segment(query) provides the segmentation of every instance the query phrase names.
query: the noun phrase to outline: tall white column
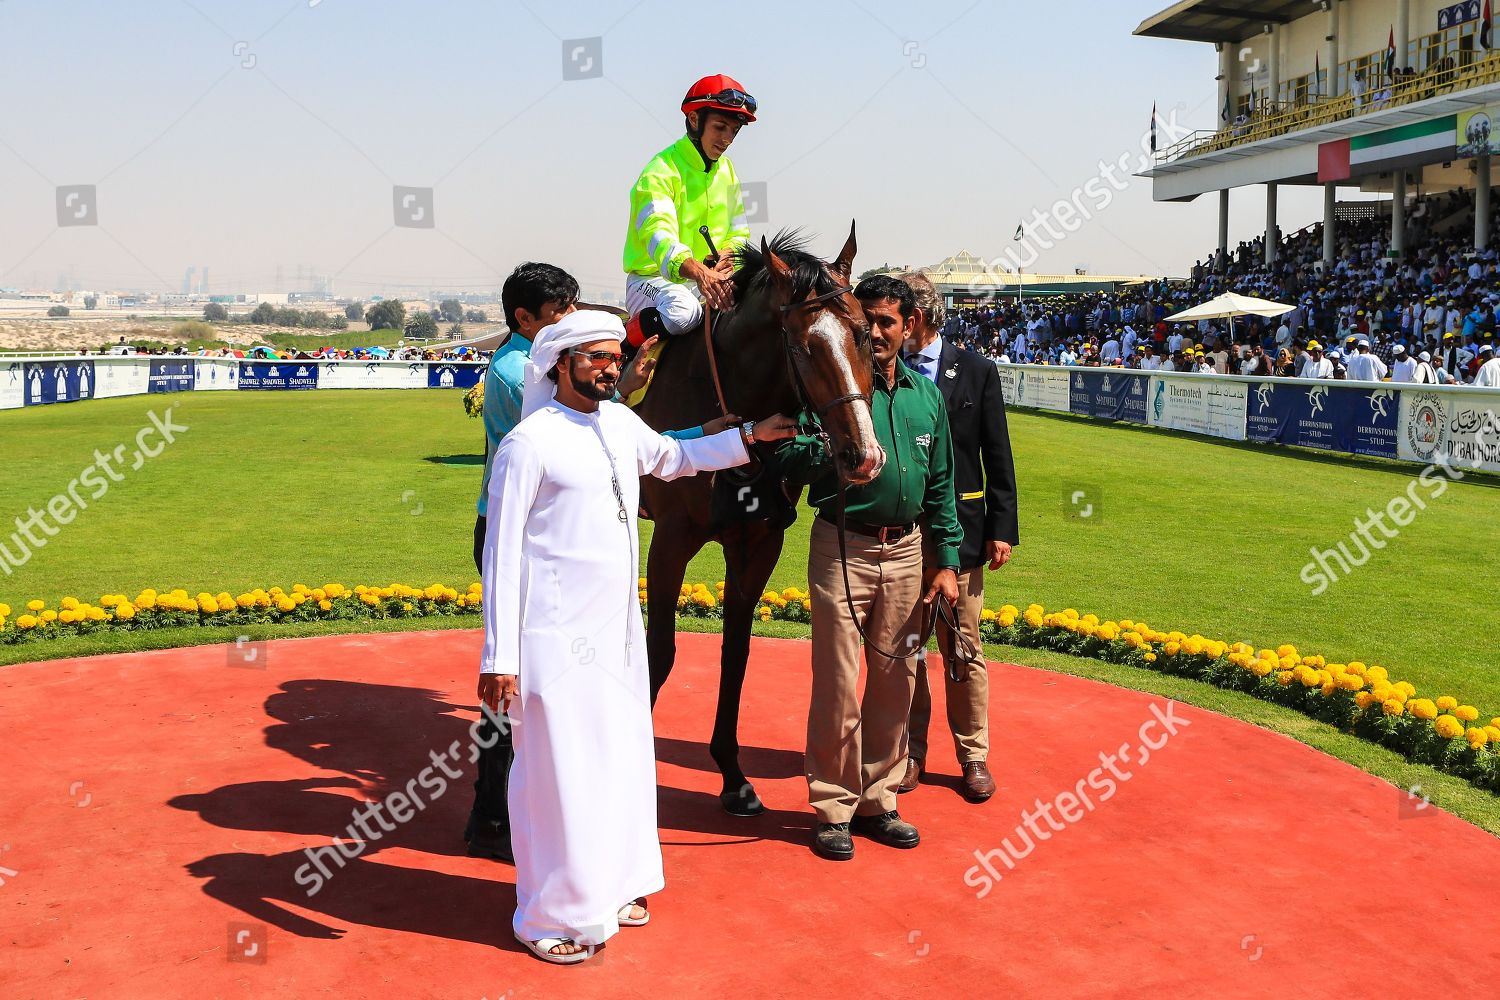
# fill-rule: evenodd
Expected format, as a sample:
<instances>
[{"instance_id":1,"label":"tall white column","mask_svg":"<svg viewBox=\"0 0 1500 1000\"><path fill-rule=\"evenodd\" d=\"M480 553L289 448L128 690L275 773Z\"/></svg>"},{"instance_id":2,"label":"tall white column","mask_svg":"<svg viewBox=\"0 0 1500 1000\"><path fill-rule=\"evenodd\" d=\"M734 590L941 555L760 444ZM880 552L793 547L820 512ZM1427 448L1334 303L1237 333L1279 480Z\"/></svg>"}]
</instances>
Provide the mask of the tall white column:
<instances>
[{"instance_id":1,"label":"tall white column","mask_svg":"<svg viewBox=\"0 0 1500 1000\"><path fill-rule=\"evenodd\" d=\"M1267 265L1273 264L1276 260L1277 252L1277 234L1276 230L1277 214L1277 186L1275 182L1268 182L1266 186L1266 214L1265 247L1264 260Z\"/></svg>"},{"instance_id":2,"label":"tall white column","mask_svg":"<svg viewBox=\"0 0 1500 1000\"><path fill-rule=\"evenodd\" d=\"M1392 217L1390 246L1398 255L1404 252L1406 179L1404 170L1398 170L1393 174L1392 196Z\"/></svg>"},{"instance_id":3,"label":"tall white column","mask_svg":"<svg viewBox=\"0 0 1500 1000\"><path fill-rule=\"evenodd\" d=\"M1266 36L1268 47L1268 58L1267 62L1268 72L1268 99L1274 107L1279 98L1280 70L1280 25L1272 24Z\"/></svg>"},{"instance_id":4,"label":"tall white column","mask_svg":"<svg viewBox=\"0 0 1500 1000\"><path fill-rule=\"evenodd\" d=\"M1326 39L1325 67L1329 81L1323 92L1325 98L1331 98L1339 95L1337 76L1337 71L1339 56L1339 0L1328 0L1328 7Z\"/></svg>"},{"instance_id":5,"label":"tall white column","mask_svg":"<svg viewBox=\"0 0 1500 1000\"><path fill-rule=\"evenodd\" d=\"M1227 252L1230 191L1227 187L1219 191L1218 240L1218 254L1215 269L1221 273L1227 269Z\"/></svg>"},{"instance_id":6,"label":"tall white column","mask_svg":"<svg viewBox=\"0 0 1500 1000\"><path fill-rule=\"evenodd\" d=\"M1324 210L1322 260L1325 265L1333 265L1336 251L1336 221L1335 217L1337 196L1335 183L1326 183L1324 187Z\"/></svg>"},{"instance_id":7,"label":"tall white column","mask_svg":"<svg viewBox=\"0 0 1500 1000\"><path fill-rule=\"evenodd\" d=\"M1489 241L1489 227L1491 211L1491 164L1489 155L1480 155L1476 161L1475 229L1474 236L1474 249L1481 250L1486 249Z\"/></svg>"},{"instance_id":8,"label":"tall white column","mask_svg":"<svg viewBox=\"0 0 1500 1000\"><path fill-rule=\"evenodd\" d=\"M1219 73L1217 81L1217 103L1215 111L1215 120L1219 129L1226 128L1233 117L1232 111L1228 118L1224 117L1223 112L1233 93L1234 47L1228 43L1215 43L1219 56Z\"/></svg>"},{"instance_id":9,"label":"tall white column","mask_svg":"<svg viewBox=\"0 0 1500 1000\"><path fill-rule=\"evenodd\" d=\"M1407 55L1409 39L1409 26L1410 0L1397 0L1394 30L1396 50L1395 66L1398 70L1407 66Z\"/></svg>"}]
</instances>

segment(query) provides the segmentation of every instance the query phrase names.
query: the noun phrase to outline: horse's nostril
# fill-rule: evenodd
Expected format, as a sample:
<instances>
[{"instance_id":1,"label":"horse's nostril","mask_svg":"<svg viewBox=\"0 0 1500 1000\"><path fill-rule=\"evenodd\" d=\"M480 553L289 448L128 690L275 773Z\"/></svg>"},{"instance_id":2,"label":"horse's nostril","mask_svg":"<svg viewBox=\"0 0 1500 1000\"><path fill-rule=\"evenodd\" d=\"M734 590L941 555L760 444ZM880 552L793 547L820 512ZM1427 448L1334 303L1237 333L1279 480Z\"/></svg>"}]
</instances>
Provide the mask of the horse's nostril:
<instances>
[{"instance_id":1,"label":"horse's nostril","mask_svg":"<svg viewBox=\"0 0 1500 1000\"><path fill-rule=\"evenodd\" d=\"M863 455L860 449L851 446L844 449L841 454L841 459L844 465L850 469L856 469L860 467L863 459Z\"/></svg>"}]
</instances>

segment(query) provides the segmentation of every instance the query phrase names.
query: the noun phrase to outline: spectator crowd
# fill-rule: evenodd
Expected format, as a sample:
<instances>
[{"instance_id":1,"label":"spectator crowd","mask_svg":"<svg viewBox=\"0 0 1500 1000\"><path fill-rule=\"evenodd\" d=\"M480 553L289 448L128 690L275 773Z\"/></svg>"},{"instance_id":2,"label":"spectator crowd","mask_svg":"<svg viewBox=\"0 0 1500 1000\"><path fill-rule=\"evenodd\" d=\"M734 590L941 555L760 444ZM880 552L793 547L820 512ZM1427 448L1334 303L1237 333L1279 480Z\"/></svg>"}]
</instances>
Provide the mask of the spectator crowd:
<instances>
[{"instance_id":1,"label":"spectator crowd","mask_svg":"<svg viewBox=\"0 0 1500 1000\"><path fill-rule=\"evenodd\" d=\"M1210 373L1500 387L1500 361L1495 360L1496 307L1500 305L1500 253L1472 249L1473 202L1470 194L1458 192L1419 199L1408 208L1407 250L1399 256L1388 255L1389 215L1338 223L1335 263L1323 265L1321 223L1279 239L1275 263L1265 265L1263 238L1239 244L1221 272L1200 260L1186 281L1152 280L1119 291L991 302L952 313L942 332L946 338L993 358L1010 362ZM1292 308L1280 317L1169 323L1166 317L1229 291L1286 304ZM1498 211L1490 230L1500 224Z\"/></svg>"}]
</instances>

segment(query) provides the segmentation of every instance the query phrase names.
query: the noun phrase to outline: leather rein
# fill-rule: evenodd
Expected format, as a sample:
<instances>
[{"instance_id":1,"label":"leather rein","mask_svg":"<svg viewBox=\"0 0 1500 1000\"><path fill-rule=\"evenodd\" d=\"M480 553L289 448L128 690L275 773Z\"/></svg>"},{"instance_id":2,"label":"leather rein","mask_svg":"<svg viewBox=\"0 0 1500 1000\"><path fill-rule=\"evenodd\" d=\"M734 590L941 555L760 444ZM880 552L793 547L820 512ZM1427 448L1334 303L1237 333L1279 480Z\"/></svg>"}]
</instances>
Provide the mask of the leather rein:
<instances>
[{"instance_id":1,"label":"leather rein","mask_svg":"<svg viewBox=\"0 0 1500 1000\"><path fill-rule=\"evenodd\" d=\"M934 614L925 614L925 627L919 632L908 636L909 651L899 654L885 650L871 639L854 606L848 567L846 519L847 503L847 485L842 476L836 476L838 484L837 533L846 610L865 646L879 655L891 660L902 660L925 648L935 632L938 620L942 618L954 640L956 650L960 643L964 646L961 664L958 656L945 657L945 670L954 683L968 680L968 663L983 659L975 645L963 631L955 606L940 594L934 603ZM785 318L793 312L825 303L852 292L852 285L845 286L780 307L782 321L778 325L782 340L783 357L793 377L794 387L803 411L815 413L819 420L839 405L852 405L860 401L870 404L870 397L858 391L842 395L815 409L793 356ZM704 304L703 336L713 384L722 416L729 413L717 365L710 308ZM827 432L818 423L799 427L799 431L817 440L823 452L832 458L832 442Z\"/></svg>"}]
</instances>

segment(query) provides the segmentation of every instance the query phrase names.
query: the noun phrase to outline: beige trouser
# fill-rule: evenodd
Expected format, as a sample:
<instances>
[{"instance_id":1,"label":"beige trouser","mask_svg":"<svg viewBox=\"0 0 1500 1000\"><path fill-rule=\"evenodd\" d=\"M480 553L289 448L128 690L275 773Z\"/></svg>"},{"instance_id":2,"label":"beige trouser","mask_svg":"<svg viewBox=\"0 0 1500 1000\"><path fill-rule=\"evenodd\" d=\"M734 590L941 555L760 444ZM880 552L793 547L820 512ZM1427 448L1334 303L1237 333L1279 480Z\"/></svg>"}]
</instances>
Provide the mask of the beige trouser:
<instances>
[{"instance_id":1,"label":"beige trouser","mask_svg":"<svg viewBox=\"0 0 1500 1000\"><path fill-rule=\"evenodd\" d=\"M954 739L959 764L986 760L989 748L987 712L988 698L988 679L986 666L981 655L967 663L967 680L956 683L948 678L946 668L944 674L948 724ZM958 573L959 599L957 609L960 627L978 652L982 650L979 629L983 600L984 566ZM928 748L928 732L933 706L924 655L918 668L910 718L908 755L913 759L926 760ZM947 624L939 619L935 633L946 664L962 655Z\"/></svg>"},{"instance_id":2,"label":"beige trouser","mask_svg":"<svg viewBox=\"0 0 1500 1000\"><path fill-rule=\"evenodd\" d=\"M866 647L867 676L862 699L859 693L860 637L846 606L836 527L816 518L811 529L808 570L812 620L812 686L805 761L810 803L820 823L844 823L855 814L876 815L896 809L896 789L904 773L907 722L915 679L915 655L890 659ZM854 607L873 643L890 652L915 651L921 619L922 555L920 533L915 532L887 546L873 538L847 532L848 571Z\"/></svg>"}]
</instances>

